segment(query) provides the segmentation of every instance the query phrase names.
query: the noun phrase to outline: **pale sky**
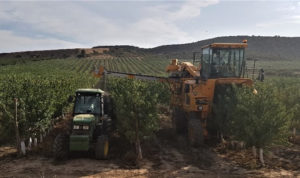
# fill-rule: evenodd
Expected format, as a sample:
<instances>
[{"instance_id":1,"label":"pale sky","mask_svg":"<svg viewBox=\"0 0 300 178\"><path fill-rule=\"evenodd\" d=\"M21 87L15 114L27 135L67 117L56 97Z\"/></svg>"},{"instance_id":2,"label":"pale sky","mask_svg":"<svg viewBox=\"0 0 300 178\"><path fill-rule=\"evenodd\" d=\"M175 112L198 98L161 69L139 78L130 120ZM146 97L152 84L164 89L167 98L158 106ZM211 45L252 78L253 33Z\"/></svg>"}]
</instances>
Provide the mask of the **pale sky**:
<instances>
[{"instance_id":1,"label":"pale sky","mask_svg":"<svg viewBox=\"0 0 300 178\"><path fill-rule=\"evenodd\" d=\"M56 0L14 1L6 1L0 0L0 52L6 52L30 50L41 50L50 49L90 47L100 45L131 45L148 48L168 44L176 44L193 42L206 39L220 36L241 35L249 35L272 36L276 35L285 36L300 36L300 0L258 0L254 1L238 0L182 0L174 1L154 0L150 1L146 0L134 0L128 1L124 0L114 1L65 0L65 1Z\"/></svg>"}]
</instances>

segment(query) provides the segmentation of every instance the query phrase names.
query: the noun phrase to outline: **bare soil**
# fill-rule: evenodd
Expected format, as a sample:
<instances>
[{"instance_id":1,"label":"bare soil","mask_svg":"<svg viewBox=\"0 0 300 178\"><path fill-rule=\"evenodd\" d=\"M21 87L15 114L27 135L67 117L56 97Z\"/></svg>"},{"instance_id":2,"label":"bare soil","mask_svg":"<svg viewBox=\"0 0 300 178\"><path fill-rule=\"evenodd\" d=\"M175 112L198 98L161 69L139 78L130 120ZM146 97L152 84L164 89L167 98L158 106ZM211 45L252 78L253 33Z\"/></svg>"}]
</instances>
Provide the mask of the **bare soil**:
<instances>
[{"instance_id":1,"label":"bare soil","mask_svg":"<svg viewBox=\"0 0 300 178\"><path fill-rule=\"evenodd\" d=\"M53 133L49 135L44 144L38 149L30 153L26 156L18 157L14 148L7 146L0 147L0 177L283 177L300 177L300 145L294 145L287 147L271 147L265 154L266 167L261 167L258 160L253 158L250 150L235 151L233 150L222 149L216 144L207 144L197 148L193 148L189 146L185 136L180 135L176 135L170 127L170 122L166 117L162 123L162 128L153 139L143 142L143 154L144 158L138 167L134 163L134 152L130 151L131 146L119 138L113 138L111 145L111 152L110 159L106 160L95 160L91 154L79 154L73 155L68 160L57 162L51 157L51 141L56 134L61 131L63 124L58 125L55 129Z\"/></svg>"}]
</instances>

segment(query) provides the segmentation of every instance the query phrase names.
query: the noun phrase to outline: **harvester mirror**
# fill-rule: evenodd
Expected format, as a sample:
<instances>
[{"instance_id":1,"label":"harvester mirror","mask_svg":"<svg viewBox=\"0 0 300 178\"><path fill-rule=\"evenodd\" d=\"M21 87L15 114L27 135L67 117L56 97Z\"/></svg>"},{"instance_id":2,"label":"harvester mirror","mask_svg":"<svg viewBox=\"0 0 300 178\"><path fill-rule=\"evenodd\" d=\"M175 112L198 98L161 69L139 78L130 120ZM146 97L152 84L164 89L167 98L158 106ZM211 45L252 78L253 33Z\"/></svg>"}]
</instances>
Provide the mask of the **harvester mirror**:
<instances>
[{"instance_id":1,"label":"harvester mirror","mask_svg":"<svg viewBox=\"0 0 300 178\"><path fill-rule=\"evenodd\" d=\"M207 73L206 75L201 69L200 74L201 72L200 76L200 80L205 81L208 79Z\"/></svg>"}]
</instances>

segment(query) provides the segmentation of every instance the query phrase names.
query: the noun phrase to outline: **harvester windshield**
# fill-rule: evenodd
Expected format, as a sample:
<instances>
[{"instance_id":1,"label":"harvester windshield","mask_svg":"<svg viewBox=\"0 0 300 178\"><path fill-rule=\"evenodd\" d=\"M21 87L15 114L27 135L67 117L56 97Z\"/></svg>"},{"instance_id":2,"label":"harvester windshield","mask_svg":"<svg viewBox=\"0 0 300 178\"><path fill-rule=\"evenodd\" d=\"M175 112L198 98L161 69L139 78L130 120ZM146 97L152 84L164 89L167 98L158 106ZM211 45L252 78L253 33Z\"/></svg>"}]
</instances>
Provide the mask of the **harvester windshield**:
<instances>
[{"instance_id":1,"label":"harvester windshield","mask_svg":"<svg viewBox=\"0 0 300 178\"><path fill-rule=\"evenodd\" d=\"M244 49L246 44L241 43L240 45L236 44L213 44L203 48L202 47L201 73L204 77L208 78L233 77L241 77L244 67Z\"/></svg>"},{"instance_id":2,"label":"harvester windshield","mask_svg":"<svg viewBox=\"0 0 300 178\"><path fill-rule=\"evenodd\" d=\"M98 94L88 94L78 93L76 97L76 99L74 109L74 113L77 114L101 114L100 97L100 95Z\"/></svg>"}]
</instances>

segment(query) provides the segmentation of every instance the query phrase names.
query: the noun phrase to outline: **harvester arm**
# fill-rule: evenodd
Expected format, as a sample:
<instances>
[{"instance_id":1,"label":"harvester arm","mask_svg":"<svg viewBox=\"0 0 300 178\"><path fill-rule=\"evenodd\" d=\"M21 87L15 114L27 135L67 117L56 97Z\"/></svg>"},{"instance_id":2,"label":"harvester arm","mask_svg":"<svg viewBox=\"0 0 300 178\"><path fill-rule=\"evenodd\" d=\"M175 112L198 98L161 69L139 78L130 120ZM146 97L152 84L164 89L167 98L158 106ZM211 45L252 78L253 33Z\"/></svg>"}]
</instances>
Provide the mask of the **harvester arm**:
<instances>
[{"instance_id":1,"label":"harvester arm","mask_svg":"<svg viewBox=\"0 0 300 178\"><path fill-rule=\"evenodd\" d=\"M196 77L200 77L200 70L199 70L194 66L190 64L192 63L185 63L187 64L183 63L185 65L185 69L189 72L191 76Z\"/></svg>"},{"instance_id":2,"label":"harvester arm","mask_svg":"<svg viewBox=\"0 0 300 178\"><path fill-rule=\"evenodd\" d=\"M131 73L118 72L106 70L103 66L100 66L98 70L97 67L94 73L94 77L99 78L101 78L107 76L111 76L125 78L134 79L145 80L156 81L167 82L168 80L168 78L166 77L160 77L147 75Z\"/></svg>"},{"instance_id":3,"label":"harvester arm","mask_svg":"<svg viewBox=\"0 0 300 178\"><path fill-rule=\"evenodd\" d=\"M195 67L192 63L188 62L179 62L178 59L173 59L171 63L171 64L168 65L166 69L166 72L170 73L174 72L178 73L179 72L187 71L192 77L200 77L200 68Z\"/></svg>"}]
</instances>

